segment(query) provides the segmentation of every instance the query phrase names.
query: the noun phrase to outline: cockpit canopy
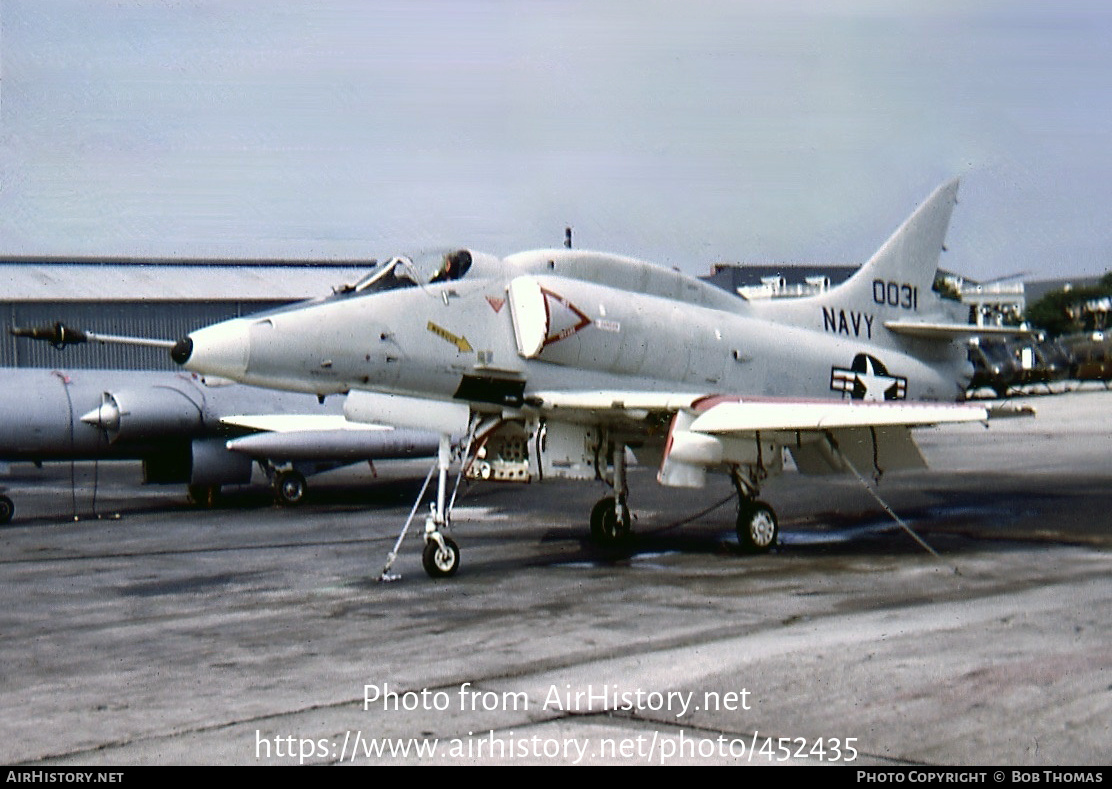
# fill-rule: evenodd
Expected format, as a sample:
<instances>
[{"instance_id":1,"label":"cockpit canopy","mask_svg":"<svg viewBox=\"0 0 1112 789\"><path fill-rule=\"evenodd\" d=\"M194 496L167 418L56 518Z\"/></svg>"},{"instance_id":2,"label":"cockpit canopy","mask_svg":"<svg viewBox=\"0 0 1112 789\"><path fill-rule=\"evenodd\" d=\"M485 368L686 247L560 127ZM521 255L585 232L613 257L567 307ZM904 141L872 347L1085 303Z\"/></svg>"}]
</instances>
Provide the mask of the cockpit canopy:
<instances>
[{"instance_id":1,"label":"cockpit canopy","mask_svg":"<svg viewBox=\"0 0 1112 789\"><path fill-rule=\"evenodd\" d=\"M464 248L444 254L426 255L415 260L404 256L397 256L376 267L354 284L344 285L334 290L338 294L366 294L461 279L470 270L473 261L471 252Z\"/></svg>"}]
</instances>

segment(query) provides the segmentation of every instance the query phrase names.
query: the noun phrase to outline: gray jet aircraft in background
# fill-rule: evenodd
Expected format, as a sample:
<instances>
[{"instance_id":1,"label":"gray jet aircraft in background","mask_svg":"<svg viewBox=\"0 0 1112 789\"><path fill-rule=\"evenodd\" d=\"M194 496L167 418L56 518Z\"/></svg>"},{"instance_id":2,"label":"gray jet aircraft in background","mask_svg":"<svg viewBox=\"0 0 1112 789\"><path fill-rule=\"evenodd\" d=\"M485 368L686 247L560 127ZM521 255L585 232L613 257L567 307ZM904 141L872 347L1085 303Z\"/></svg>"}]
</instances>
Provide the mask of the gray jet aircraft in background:
<instances>
[{"instance_id":1,"label":"gray jet aircraft in background","mask_svg":"<svg viewBox=\"0 0 1112 789\"><path fill-rule=\"evenodd\" d=\"M781 470L784 448L802 473L852 472L860 477L926 465L910 433L913 427L988 419L986 407L956 404L972 374L963 339L979 330L952 322L932 286L957 190L955 181L939 187L850 280L824 293L804 298L751 302L685 274L628 257L568 249L531 251L500 258L462 248L426 264L399 256L377 267L365 279L322 300L224 322L195 331L174 346L171 356L187 369L260 386L319 395L345 394L344 415L352 422L379 422L440 433L438 492L425 526L424 566L431 577L452 575L459 567L459 548L443 531L449 522L446 488L451 436L467 436L467 474L482 478L522 481L549 478L600 479L615 491L597 503L590 516L591 533L600 541L618 540L630 530L626 448L659 467L658 482L670 486L703 486L708 470L727 473L738 491L737 537L744 550L765 552L777 542L779 523L770 505L757 499L762 481Z\"/></svg>"},{"instance_id":2,"label":"gray jet aircraft in background","mask_svg":"<svg viewBox=\"0 0 1112 789\"><path fill-rule=\"evenodd\" d=\"M0 370L6 388L0 396L0 461L142 460L145 483L187 483L193 501L211 505L221 486L250 482L252 463L258 462L272 482L276 500L288 504L300 503L306 493L306 475L365 460L434 456L438 437L426 432L371 426L368 431L346 421L338 409L306 395L269 391L185 373L96 370L68 371L19 368ZM15 510L11 498L0 495L0 524L10 521Z\"/></svg>"}]
</instances>

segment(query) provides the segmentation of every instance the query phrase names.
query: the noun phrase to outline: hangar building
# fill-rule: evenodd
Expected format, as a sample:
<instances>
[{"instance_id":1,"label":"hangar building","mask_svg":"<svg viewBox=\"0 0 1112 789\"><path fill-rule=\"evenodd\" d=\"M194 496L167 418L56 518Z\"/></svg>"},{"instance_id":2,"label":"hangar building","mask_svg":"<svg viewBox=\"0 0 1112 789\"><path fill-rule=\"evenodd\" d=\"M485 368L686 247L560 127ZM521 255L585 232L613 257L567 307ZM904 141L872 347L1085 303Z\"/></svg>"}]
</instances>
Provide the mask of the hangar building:
<instances>
[{"instance_id":1,"label":"hangar building","mask_svg":"<svg viewBox=\"0 0 1112 789\"><path fill-rule=\"evenodd\" d=\"M11 326L27 327L63 323L87 331L175 340L202 326L312 297L328 295L334 287L360 279L375 261L307 261L83 259L0 257L0 367L34 367L38 368L167 370L175 368L164 349L93 343L58 350L43 342L13 337L8 330Z\"/></svg>"}]
</instances>

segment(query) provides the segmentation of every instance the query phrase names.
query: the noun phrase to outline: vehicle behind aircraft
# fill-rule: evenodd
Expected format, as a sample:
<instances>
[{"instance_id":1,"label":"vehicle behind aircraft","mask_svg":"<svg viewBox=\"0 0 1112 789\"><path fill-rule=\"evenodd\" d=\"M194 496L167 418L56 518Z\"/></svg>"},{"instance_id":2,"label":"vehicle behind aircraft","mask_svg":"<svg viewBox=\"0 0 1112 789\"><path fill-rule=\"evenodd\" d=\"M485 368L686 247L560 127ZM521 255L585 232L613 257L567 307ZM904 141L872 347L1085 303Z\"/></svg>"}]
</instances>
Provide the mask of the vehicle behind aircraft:
<instances>
[{"instance_id":1,"label":"vehicle behind aircraft","mask_svg":"<svg viewBox=\"0 0 1112 789\"><path fill-rule=\"evenodd\" d=\"M1068 351L1070 366L1070 378L1081 381L1099 381L1108 385L1112 380L1112 333L1098 331L1071 335L1060 338L1061 345Z\"/></svg>"},{"instance_id":2,"label":"vehicle behind aircraft","mask_svg":"<svg viewBox=\"0 0 1112 789\"><path fill-rule=\"evenodd\" d=\"M999 398L1006 397L1010 388L1021 381L1021 369L1006 340L998 337L981 337L972 339L969 346L969 358L973 366L973 374L967 390L970 394L984 387L991 387Z\"/></svg>"},{"instance_id":3,"label":"vehicle behind aircraft","mask_svg":"<svg viewBox=\"0 0 1112 789\"><path fill-rule=\"evenodd\" d=\"M1040 340L1026 339L1011 340L1014 345L1014 353L1018 361L1021 372L1020 379L1021 385L1041 384L1046 385L1066 379L1070 373L1070 362L1068 354L1055 340L1045 339Z\"/></svg>"},{"instance_id":4,"label":"vehicle behind aircraft","mask_svg":"<svg viewBox=\"0 0 1112 789\"><path fill-rule=\"evenodd\" d=\"M975 369L966 394L971 397L979 389L990 386L1000 398L1007 397L1015 388L1036 385L1048 387L1053 383L1067 380L1108 382L1112 375L1112 342L1098 332L1052 340L1048 339L992 337L973 338L968 355Z\"/></svg>"}]
</instances>

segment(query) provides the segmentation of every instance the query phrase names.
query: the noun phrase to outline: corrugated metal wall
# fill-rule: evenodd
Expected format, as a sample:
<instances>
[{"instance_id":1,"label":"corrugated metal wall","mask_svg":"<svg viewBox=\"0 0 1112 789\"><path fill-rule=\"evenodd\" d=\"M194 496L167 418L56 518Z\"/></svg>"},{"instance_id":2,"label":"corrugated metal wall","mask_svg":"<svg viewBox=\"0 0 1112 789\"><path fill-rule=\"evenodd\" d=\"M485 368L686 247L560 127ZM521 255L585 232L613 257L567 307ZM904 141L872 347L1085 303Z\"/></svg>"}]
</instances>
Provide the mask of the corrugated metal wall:
<instances>
[{"instance_id":1,"label":"corrugated metal wall","mask_svg":"<svg viewBox=\"0 0 1112 789\"><path fill-rule=\"evenodd\" d=\"M7 328L13 326L27 327L53 324L58 321L82 330L102 333L175 340L200 327L229 318L246 315L275 307L278 303L253 301L208 302L153 302L149 301L88 303L66 302L0 302L0 320L4 321L3 336L0 340L0 366L77 369L101 368L135 370L165 370L176 369L166 350L156 348L92 343L57 349L44 342L12 337Z\"/></svg>"}]
</instances>

